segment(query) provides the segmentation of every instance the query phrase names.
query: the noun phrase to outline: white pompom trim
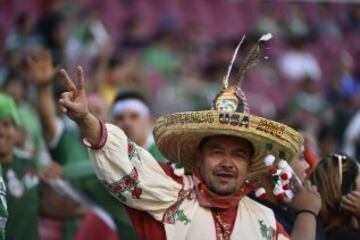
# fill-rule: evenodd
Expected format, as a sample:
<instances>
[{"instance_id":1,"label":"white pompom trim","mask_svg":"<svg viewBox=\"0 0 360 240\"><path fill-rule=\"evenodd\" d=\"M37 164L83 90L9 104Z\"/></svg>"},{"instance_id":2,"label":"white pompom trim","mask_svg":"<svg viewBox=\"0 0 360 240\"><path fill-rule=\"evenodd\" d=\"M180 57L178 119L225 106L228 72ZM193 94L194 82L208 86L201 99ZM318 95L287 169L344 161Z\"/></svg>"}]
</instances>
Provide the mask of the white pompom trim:
<instances>
[{"instance_id":1,"label":"white pompom trim","mask_svg":"<svg viewBox=\"0 0 360 240\"><path fill-rule=\"evenodd\" d=\"M174 172L175 175L181 177L179 176L183 176L185 172L184 169L185 168L175 168L173 172Z\"/></svg>"},{"instance_id":2,"label":"white pompom trim","mask_svg":"<svg viewBox=\"0 0 360 240\"><path fill-rule=\"evenodd\" d=\"M282 186L286 184L290 184L290 179L286 180L281 180L281 184Z\"/></svg>"},{"instance_id":3,"label":"white pompom trim","mask_svg":"<svg viewBox=\"0 0 360 240\"><path fill-rule=\"evenodd\" d=\"M284 170L288 168L288 164L285 160L281 159L278 164L278 168L283 169Z\"/></svg>"},{"instance_id":4,"label":"white pompom trim","mask_svg":"<svg viewBox=\"0 0 360 240\"><path fill-rule=\"evenodd\" d=\"M270 154L266 156L264 160L264 164L267 166L269 166L273 165L273 164L275 160L275 156Z\"/></svg>"},{"instance_id":5,"label":"white pompom trim","mask_svg":"<svg viewBox=\"0 0 360 240\"><path fill-rule=\"evenodd\" d=\"M273 194L276 196L282 193L284 193L284 189L283 191L282 187L276 186L275 187L273 191Z\"/></svg>"},{"instance_id":6,"label":"white pompom trim","mask_svg":"<svg viewBox=\"0 0 360 240\"><path fill-rule=\"evenodd\" d=\"M266 192L265 188L261 187L262 188L258 188L255 192L255 196L258 197L262 196L262 195L266 194Z\"/></svg>"},{"instance_id":7,"label":"white pompom trim","mask_svg":"<svg viewBox=\"0 0 360 240\"><path fill-rule=\"evenodd\" d=\"M291 200L292 199L293 199L295 195L293 191L291 190L286 190L285 193L286 197Z\"/></svg>"}]
</instances>

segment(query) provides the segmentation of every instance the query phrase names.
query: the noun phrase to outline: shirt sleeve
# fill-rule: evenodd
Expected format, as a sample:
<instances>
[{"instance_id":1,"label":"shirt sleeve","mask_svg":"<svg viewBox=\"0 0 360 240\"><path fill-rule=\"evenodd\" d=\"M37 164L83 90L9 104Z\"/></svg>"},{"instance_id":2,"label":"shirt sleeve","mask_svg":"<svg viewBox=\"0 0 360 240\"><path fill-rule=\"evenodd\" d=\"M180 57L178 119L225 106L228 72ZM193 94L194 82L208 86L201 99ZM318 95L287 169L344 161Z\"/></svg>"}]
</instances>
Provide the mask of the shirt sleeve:
<instances>
[{"instance_id":1,"label":"shirt sleeve","mask_svg":"<svg viewBox=\"0 0 360 240\"><path fill-rule=\"evenodd\" d=\"M104 146L98 150L90 149L90 157L94 165L97 177L103 182L106 187L115 197L128 206L140 210L146 211L157 220L161 221L164 213L168 208L175 204L178 198L178 194L183 185L177 182L167 175L150 153L143 149L127 138L123 131L117 127L111 124L105 124L105 130L107 133L107 138Z\"/></svg>"}]
</instances>

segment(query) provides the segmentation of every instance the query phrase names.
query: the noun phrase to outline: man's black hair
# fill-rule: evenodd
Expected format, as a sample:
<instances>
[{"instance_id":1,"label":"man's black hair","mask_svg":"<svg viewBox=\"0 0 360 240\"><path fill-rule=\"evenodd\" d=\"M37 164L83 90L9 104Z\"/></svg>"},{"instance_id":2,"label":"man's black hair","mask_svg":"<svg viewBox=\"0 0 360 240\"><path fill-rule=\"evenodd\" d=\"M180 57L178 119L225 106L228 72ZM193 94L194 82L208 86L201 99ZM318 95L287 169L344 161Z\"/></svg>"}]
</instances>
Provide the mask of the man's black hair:
<instances>
[{"instance_id":1,"label":"man's black hair","mask_svg":"<svg viewBox=\"0 0 360 240\"><path fill-rule=\"evenodd\" d=\"M117 102L119 101L131 99L135 99L140 101L144 103L145 105L151 109L151 107L149 103L145 97L144 95L143 95L139 92L135 90L123 90L118 93L115 99L112 104L113 105Z\"/></svg>"},{"instance_id":2,"label":"man's black hair","mask_svg":"<svg viewBox=\"0 0 360 240\"><path fill-rule=\"evenodd\" d=\"M21 72L17 71L12 71L8 73L7 72L6 77L1 87L4 89L7 88L10 83L15 82L21 82L19 83L24 84L26 83L24 79L24 77Z\"/></svg>"},{"instance_id":3,"label":"man's black hair","mask_svg":"<svg viewBox=\"0 0 360 240\"><path fill-rule=\"evenodd\" d=\"M122 58L119 56L113 56L109 59L108 63L108 67L109 69L113 69L124 64L122 63L124 62Z\"/></svg>"}]
</instances>

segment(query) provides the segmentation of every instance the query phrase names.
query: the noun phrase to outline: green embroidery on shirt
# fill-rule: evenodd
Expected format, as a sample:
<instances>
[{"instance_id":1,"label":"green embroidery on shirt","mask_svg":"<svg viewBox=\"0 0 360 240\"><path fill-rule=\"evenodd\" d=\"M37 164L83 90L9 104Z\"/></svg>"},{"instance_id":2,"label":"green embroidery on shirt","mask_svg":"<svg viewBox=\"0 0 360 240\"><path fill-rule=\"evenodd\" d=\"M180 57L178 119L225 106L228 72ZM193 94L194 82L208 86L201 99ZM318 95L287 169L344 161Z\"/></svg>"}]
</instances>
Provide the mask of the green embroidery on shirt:
<instances>
[{"instance_id":1,"label":"green embroidery on shirt","mask_svg":"<svg viewBox=\"0 0 360 240\"><path fill-rule=\"evenodd\" d=\"M177 210L174 214L175 221L179 221L184 223L184 225L186 225L192 221L185 215L184 210Z\"/></svg>"},{"instance_id":2,"label":"green embroidery on shirt","mask_svg":"<svg viewBox=\"0 0 360 240\"><path fill-rule=\"evenodd\" d=\"M275 230L271 227L267 226L266 225L263 221L264 220L258 220L258 222L260 225L260 230L262 237L266 239L267 240L271 240L275 239L276 235L276 234Z\"/></svg>"}]
</instances>

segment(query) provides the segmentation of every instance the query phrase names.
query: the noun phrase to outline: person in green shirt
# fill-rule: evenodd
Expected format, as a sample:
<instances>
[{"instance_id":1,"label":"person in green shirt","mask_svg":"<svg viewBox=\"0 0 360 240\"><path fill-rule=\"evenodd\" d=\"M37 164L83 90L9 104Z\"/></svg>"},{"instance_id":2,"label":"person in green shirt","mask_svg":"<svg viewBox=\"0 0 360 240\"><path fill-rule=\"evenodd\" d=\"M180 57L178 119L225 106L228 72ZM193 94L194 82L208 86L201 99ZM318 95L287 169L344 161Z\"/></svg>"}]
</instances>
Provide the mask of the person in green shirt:
<instances>
[{"instance_id":1,"label":"person in green shirt","mask_svg":"<svg viewBox=\"0 0 360 240\"><path fill-rule=\"evenodd\" d=\"M18 126L20 121L16 106L12 98L4 94L0 94L0 164L0 202L0 239L3 240L5 239L5 228L7 221L8 217L8 213L6 195L6 189L5 184L3 178L1 166L6 163L12 161L12 150L16 142L16 126Z\"/></svg>"},{"instance_id":2,"label":"person in green shirt","mask_svg":"<svg viewBox=\"0 0 360 240\"><path fill-rule=\"evenodd\" d=\"M40 214L59 219L76 216L83 213L78 211L79 207L67 198L60 195L50 188L43 188L48 181L58 175L54 169L54 165L49 164L38 170L35 159L15 151L17 129L20 124L20 120L16 105L11 97L0 93L0 162L2 166L0 173L6 181L0 180L0 239L31 240L35 240L40 239L38 228ZM5 185L7 189L6 200L5 199ZM46 181L40 185L40 180Z\"/></svg>"},{"instance_id":3,"label":"person in green shirt","mask_svg":"<svg viewBox=\"0 0 360 240\"><path fill-rule=\"evenodd\" d=\"M42 134L42 130L40 120L38 114L36 110L33 106L27 94L28 84L25 78L20 72L9 74L1 88L5 94L9 95L14 101L16 105L17 111L20 119L26 119L26 121L21 121L17 129L17 142L15 147L18 154L26 158L34 158L36 163L36 167L40 167L47 164L47 151Z\"/></svg>"},{"instance_id":4,"label":"person in green shirt","mask_svg":"<svg viewBox=\"0 0 360 240\"><path fill-rule=\"evenodd\" d=\"M9 216L6 228L6 239L27 239L31 240L39 239L38 227L39 219L40 204L39 179L37 175L35 165L33 159L29 159L19 156L14 152L9 162L2 162L3 166L2 173L4 177L7 188L7 197Z\"/></svg>"}]
</instances>

